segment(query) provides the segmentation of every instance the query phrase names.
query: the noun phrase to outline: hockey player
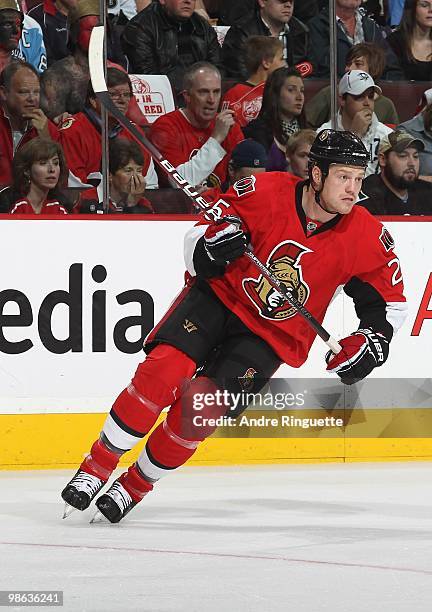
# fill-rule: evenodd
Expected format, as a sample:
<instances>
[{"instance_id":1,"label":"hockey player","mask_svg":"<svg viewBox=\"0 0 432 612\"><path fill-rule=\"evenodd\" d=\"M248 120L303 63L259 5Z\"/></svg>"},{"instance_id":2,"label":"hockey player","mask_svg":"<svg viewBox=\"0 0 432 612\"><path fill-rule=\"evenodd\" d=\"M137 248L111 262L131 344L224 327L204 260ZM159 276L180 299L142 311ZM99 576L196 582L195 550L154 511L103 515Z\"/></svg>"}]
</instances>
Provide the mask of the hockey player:
<instances>
[{"instance_id":1,"label":"hockey player","mask_svg":"<svg viewBox=\"0 0 432 612\"><path fill-rule=\"evenodd\" d=\"M311 149L309 181L303 181L286 173L267 173L241 179L211 207L210 215L218 221L210 224L204 219L188 232L185 243L185 258L191 279L145 342L147 357L139 366L131 383L117 398L105 423L101 435L62 494L64 501L74 508L85 510L107 482L121 455L130 449L150 431L164 407L171 406L166 419L154 429L136 463L120 476L96 502L97 509L111 522L118 522L149 492L160 478L186 462L194 453L200 442L215 430L209 418L207 427L191 426L196 395L223 389L235 394L241 393L245 379L250 393L258 392L283 362L298 368L305 361L316 334L309 326L243 255L249 243L256 254L320 322L339 285L353 298L360 323L359 329L340 341L343 350L337 355L327 353L327 370L338 374L345 385L360 380L386 361L392 336L403 321L406 308L399 262L393 250L394 244L389 232L364 209L355 205L369 157L360 139L351 133L326 130L317 137ZM228 406L211 407L211 402L201 412L202 417L236 416L241 412Z\"/></svg>"}]
</instances>

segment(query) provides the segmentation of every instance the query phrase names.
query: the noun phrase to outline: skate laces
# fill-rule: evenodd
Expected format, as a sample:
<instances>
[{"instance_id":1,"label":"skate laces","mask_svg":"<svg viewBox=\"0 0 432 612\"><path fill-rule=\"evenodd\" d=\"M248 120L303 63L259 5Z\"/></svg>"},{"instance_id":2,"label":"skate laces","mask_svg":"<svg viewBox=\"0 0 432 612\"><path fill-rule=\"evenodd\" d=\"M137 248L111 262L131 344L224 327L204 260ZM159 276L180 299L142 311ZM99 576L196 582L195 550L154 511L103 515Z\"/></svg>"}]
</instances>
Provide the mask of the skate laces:
<instances>
[{"instance_id":1,"label":"skate laces","mask_svg":"<svg viewBox=\"0 0 432 612\"><path fill-rule=\"evenodd\" d=\"M69 484L79 491L87 494L91 497L98 492L101 487L104 483L101 479L96 476L80 471L72 480Z\"/></svg>"},{"instance_id":2,"label":"skate laces","mask_svg":"<svg viewBox=\"0 0 432 612\"><path fill-rule=\"evenodd\" d=\"M129 506L134 503L132 498L127 491L120 482L116 481L113 484L107 492L106 495L112 498L119 507L123 514Z\"/></svg>"}]
</instances>

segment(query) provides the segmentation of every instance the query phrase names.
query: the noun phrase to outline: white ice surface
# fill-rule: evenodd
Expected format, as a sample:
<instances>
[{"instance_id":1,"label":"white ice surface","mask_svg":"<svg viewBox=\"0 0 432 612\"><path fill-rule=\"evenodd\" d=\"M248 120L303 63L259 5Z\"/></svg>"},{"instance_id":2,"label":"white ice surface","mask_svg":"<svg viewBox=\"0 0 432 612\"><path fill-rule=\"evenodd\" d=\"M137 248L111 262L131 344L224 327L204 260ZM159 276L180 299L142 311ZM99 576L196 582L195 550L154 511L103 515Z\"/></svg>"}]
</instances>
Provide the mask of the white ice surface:
<instances>
[{"instance_id":1,"label":"white ice surface","mask_svg":"<svg viewBox=\"0 0 432 612\"><path fill-rule=\"evenodd\" d=\"M432 464L402 464L345 464L207 468L187 466L159 482L156 488L120 525L89 524L93 509L61 519L63 506L58 495L73 471L0 472L0 590L64 590L64 607L55 609L72 611L227 612L432 612ZM36 610L33 606L9 609Z\"/></svg>"}]
</instances>

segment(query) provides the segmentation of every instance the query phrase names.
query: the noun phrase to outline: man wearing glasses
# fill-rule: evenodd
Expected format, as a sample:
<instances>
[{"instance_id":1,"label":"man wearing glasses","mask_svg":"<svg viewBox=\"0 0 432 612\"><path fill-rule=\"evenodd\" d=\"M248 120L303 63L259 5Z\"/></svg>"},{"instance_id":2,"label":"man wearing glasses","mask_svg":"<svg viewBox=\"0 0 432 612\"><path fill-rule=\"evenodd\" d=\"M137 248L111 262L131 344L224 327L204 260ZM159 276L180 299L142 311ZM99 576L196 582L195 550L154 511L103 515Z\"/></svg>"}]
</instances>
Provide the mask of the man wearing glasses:
<instances>
[{"instance_id":1,"label":"man wearing glasses","mask_svg":"<svg viewBox=\"0 0 432 612\"><path fill-rule=\"evenodd\" d=\"M101 106L90 85L86 103L83 111L65 119L59 128L60 142L63 147L70 171L82 183L88 183L89 174L100 172L102 155L101 140ZM107 68L107 80L108 90L116 106L123 114L127 112L132 95L132 87L127 73L115 68ZM148 189L153 189L158 187L157 177L152 159L146 150L142 149L144 160L143 172ZM131 139L130 134L119 125L113 116L108 116L109 138L113 139L117 137Z\"/></svg>"}]
</instances>

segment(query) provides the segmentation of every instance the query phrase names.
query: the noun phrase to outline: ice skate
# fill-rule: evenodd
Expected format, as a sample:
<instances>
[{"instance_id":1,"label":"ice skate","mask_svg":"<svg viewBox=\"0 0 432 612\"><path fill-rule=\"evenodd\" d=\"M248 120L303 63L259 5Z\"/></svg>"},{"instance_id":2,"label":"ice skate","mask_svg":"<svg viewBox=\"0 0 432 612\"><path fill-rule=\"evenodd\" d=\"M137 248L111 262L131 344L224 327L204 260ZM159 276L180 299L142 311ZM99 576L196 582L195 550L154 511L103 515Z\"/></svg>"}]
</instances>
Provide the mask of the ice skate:
<instances>
[{"instance_id":1,"label":"ice skate","mask_svg":"<svg viewBox=\"0 0 432 612\"><path fill-rule=\"evenodd\" d=\"M63 490L61 494L62 499L66 502L63 517L66 518L75 510L83 511L87 509L92 501L107 482L113 471L117 465L120 455L109 449L102 439L98 439L92 446L90 454L85 458L76 474Z\"/></svg>"},{"instance_id":2,"label":"ice skate","mask_svg":"<svg viewBox=\"0 0 432 612\"><path fill-rule=\"evenodd\" d=\"M153 485L144 479L137 465L134 464L111 485L107 492L97 499L96 504L98 510L90 522L93 523L103 520L100 514L112 523L117 523L125 517L139 502L148 493L153 489Z\"/></svg>"},{"instance_id":3,"label":"ice skate","mask_svg":"<svg viewBox=\"0 0 432 612\"><path fill-rule=\"evenodd\" d=\"M66 518L76 510L83 511L88 508L91 502L100 491L107 481L85 472L79 469L75 475L62 491L61 496L65 503L64 513L62 519Z\"/></svg>"}]
</instances>

